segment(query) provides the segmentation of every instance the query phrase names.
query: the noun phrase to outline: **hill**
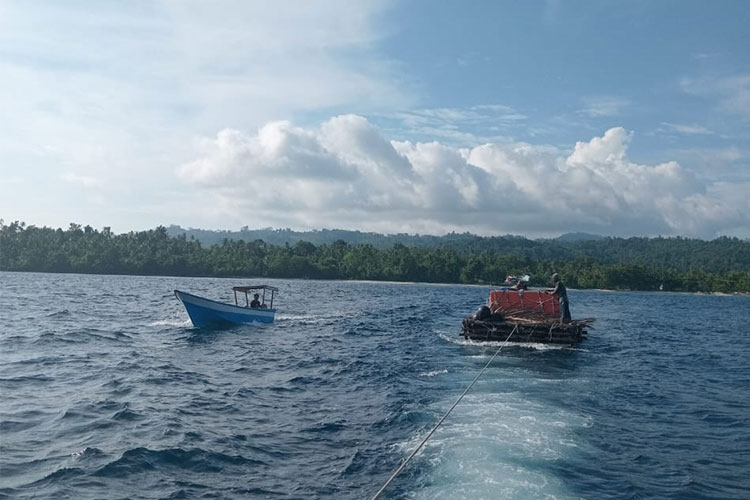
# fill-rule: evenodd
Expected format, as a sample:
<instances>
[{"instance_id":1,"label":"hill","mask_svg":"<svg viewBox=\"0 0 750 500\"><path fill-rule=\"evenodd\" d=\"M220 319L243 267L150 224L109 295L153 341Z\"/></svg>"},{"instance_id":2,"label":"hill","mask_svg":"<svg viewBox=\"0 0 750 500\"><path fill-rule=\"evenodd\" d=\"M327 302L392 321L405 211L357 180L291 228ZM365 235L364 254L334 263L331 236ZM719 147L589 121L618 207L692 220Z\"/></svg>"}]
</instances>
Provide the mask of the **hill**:
<instances>
[{"instance_id":1,"label":"hill","mask_svg":"<svg viewBox=\"0 0 750 500\"><path fill-rule=\"evenodd\" d=\"M422 249L439 248L450 249L463 256L488 252L498 254L509 254L532 260L556 260L567 261L581 259L604 265L635 265L673 269L683 272L693 269L703 269L711 272L750 271L750 241L724 237L709 241L677 237L666 238L662 237L652 238L643 237L621 238L606 237L584 233L567 233L557 238L533 240L520 236L479 236L468 233L449 233L443 236L399 234L386 234L335 229L326 229L300 232L289 229L249 229L245 227L238 231L218 231L198 229L185 229L172 224L166 230L168 235L174 237L183 235L189 240L193 238L205 246L222 244L224 240L250 242L261 240L267 244L283 246L306 242L316 246L329 245L339 241L352 245L369 245L377 249L385 250L397 245Z\"/></svg>"},{"instance_id":2,"label":"hill","mask_svg":"<svg viewBox=\"0 0 750 500\"><path fill-rule=\"evenodd\" d=\"M604 236L587 233L576 232L574 233L566 233L556 238L557 241L564 242L589 241L595 241L599 240L604 239Z\"/></svg>"},{"instance_id":3,"label":"hill","mask_svg":"<svg viewBox=\"0 0 750 500\"><path fill-rule=\"evenodd\" d=\"M272 244L256 238L250 241L223 238L220 244L204 245L183 233L171 237L165 227L116 235L105 227L101 231L72 223L67 230L30 226L17 222L6 225L0 221L0 271L74 272L78 273L340 279L354 279L456 283L501 283L508 274L531 274L533 286L546 286L553 271L560 273L571 288L724 292L750 292L750 242L727 237L709 241L680 238L609 238L582 241L532 240L516 236L485 237L454 233L439 237L329 231L295 234L289 230L271 231L274 236L300 238L294 243ZM348 243L339 238L331 243L316 244L300 239L312 235L362 237L359 243ZM382 244L400 237L412 247L396 241L390 247L378 248L366 240Z\"/></svg>"}]
</instances>

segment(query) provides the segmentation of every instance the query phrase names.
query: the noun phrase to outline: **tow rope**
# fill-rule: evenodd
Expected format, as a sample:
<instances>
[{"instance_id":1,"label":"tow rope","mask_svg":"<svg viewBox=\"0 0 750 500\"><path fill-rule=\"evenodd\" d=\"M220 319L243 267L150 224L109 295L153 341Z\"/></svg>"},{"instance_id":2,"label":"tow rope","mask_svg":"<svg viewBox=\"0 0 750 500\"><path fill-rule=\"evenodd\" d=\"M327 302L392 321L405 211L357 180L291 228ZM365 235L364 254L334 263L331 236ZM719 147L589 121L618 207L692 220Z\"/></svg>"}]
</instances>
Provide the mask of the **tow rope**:
<instances>
[{"instance_id":1,"label":"tow rope","mask_svg":"<svg viewBox=\"0 0 750 500\"><path fill-rule=\"evenodd\" d=\"M468 392L477 381L506 344L510 338L518 329L517 323L513 329L505 340L498 348L490 359L473 380L448 410L416 448L412 452L407 458L392 474L386 482L375 495L371 497L371 500L376 500L381 496L392 482L402 471L411 460L422 448L443 422Z\"/></svg>"}]
</instances>

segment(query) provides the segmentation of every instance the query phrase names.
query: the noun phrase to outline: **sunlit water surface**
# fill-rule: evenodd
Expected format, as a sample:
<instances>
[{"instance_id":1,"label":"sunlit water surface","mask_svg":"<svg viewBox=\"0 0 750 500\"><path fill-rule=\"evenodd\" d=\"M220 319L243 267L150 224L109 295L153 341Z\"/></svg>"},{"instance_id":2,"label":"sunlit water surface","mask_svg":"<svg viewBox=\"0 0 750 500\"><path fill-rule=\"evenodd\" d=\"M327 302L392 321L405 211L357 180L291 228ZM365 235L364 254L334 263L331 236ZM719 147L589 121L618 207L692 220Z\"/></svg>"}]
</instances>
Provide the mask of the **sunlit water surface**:
<instances>
[{"instance_id":1,"label":"sunlit water surface","mask_svg":"<svg viewBox=\"0 0 750 500\"><path fill-rule=\"evenodd\" d=\"M175 288L229 302L232 285L252 283L247 280L0 273L0 498L143 499L170 498L370 498L427 433L493 354L499 344L481 345L459 339L460 318L487 300L488 287L277 280L279 313L274 325L195 330L172 292ZM575 349L528 346L506 347L422 451L391 486L384 498L424 499L629 498L750 498L750 298L671 294L570 291L573 316L599 318L588 340Z\"/></svg>"}]
</instances>

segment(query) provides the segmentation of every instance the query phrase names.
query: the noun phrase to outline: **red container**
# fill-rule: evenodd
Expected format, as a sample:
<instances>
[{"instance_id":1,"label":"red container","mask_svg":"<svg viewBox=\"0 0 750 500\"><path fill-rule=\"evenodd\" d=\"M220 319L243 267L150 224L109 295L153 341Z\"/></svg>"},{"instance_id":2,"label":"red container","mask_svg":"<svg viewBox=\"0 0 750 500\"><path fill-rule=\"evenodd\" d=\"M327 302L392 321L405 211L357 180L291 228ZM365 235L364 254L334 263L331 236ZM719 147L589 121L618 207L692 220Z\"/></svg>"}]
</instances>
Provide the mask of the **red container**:
<instances>
[{"instance_id":1,"label":"red container","mask_svg":"<svg viewBox=\"0 0 750 500\"><path fill-rule=\"evenodd\" d=\"M560 317L560 309L557 295L552 295L545 293L541 290L519 290L504 289L490 291L489 304L492 313L498 312L502 314L512 311L534 311L552 317Z\"/></svg>"}]
</instances>

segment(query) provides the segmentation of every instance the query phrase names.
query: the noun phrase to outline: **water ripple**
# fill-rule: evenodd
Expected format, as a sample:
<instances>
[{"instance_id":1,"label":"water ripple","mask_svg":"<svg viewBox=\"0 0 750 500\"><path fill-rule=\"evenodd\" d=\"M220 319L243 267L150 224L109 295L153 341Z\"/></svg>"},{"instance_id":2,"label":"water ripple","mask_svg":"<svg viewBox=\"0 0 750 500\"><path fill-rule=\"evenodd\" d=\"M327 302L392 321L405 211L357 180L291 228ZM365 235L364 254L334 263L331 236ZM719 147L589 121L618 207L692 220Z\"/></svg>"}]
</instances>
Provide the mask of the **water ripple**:
<instances>
[{"instance_id":1,"label":"water ripple","mask_svg":"<svg viewBox=\"0 0 750 500\"><path fill-rule=\"evenodd\" d=\"M262 328L240 326L210 330L194 329L172 292L175 287L229 302L236 280L151 277L57 275L0 273L4 289L1 324L13 326L0 332L0 498L134 498L361 498L371 496L429 431L501 344L466 341L457 335L461 317L486 300L487 288L351 282L277 281L280 311L275 324ZM598 316L597 327L581 347L563 348L532 344L507 346L389 491L389 498L422 499L517 498L746 498L750 487L750 338L743 334L750 323L750 298L655 294L570 291L574 316Z\"/></svg>"}]
</instances>

